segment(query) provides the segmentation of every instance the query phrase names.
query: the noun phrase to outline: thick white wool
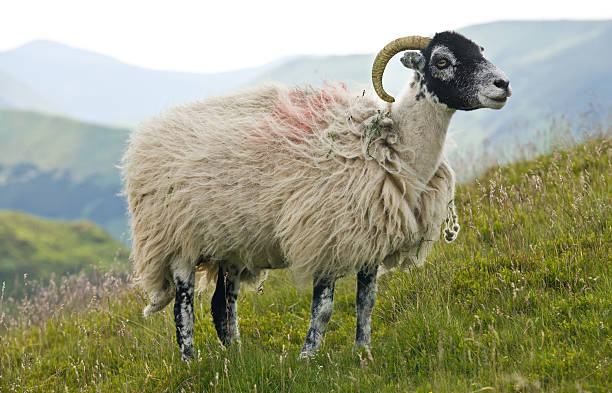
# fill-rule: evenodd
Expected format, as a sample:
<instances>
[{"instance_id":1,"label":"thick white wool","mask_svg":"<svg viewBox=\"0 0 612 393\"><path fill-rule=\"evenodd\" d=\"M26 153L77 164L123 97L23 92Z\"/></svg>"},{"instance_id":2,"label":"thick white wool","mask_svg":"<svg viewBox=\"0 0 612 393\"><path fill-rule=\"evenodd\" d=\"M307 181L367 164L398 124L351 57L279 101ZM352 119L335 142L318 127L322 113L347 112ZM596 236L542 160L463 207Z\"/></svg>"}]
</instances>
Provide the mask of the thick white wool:
<instances>
[{"instance_id":1,"label":"thick white wool","mask_svg":"<svg viewBox=\"0 0 612 393\"><path fill-rule=\"evenodd\" d=\"M171 269L192 269L202 256L209 257L202 266L212 278L220 259L245 267L250 277L257 277L263 269L289 267L300 282L317 274L340 276L357 270L367 263L383 263L387 269L422 263L439 233L454 193L454 173L443 160L431 179L419 179L408 160L402 159L411 148L409 139L396 128L372 128L372 121L386 117L380 101L367 95L349 93L343 86L328 86L322 89L299 89L270 85L175 108L145 124L132 134L123 163L123 172L131 217L133 240L132 255L137 281L152 297L162 290Z\"/></svg>"}]
</instances>

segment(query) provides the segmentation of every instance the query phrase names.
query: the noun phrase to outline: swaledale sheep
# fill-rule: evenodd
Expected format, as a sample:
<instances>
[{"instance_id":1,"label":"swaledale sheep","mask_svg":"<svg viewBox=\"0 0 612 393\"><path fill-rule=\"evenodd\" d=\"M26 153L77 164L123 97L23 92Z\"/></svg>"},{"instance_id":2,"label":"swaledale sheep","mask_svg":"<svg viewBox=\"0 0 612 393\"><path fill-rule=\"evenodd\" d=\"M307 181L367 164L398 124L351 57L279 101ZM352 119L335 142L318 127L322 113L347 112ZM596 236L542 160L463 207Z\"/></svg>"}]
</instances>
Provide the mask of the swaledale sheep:
<instances>
[{"instance_id":1,"label":"swaledale sheep","mask_svg":"<svg viewBox=\"0 0 612 393\"><path fill-rule=\"evenodd\" d=\"M269 85L178 107L148 122L133 133L122 164L133 234L132 256L137 281L150 297L145 316L163 309L173 298L177 338L183 360L193 358L194 315L193 310L195 267L218 279L210 308L220 341L226 345L239 340L236 302L241 282L257 280L266 269L290 268L297 280L313 279L312 315L301 356L308 356L316 352L333 310L334 283L337 278L357 272L357 320L355 346L368 348L370 341L370 321L377 290L377 272L422 264L446 219L445 239L452 242L459 230L454 209L454 173L441 155L449 123L454 111L503 107L511 92L506 75L482 56L482 48L458 33L444 31L431 38L405 37L392 42L378 54L372 71L375 90L386 103L361 92L351 93L342 84L303 89ZM400 61L416 73L397 103L382 90L382 74L389 58L403 50L408 50Z\"/></svg>"}]
</instances>

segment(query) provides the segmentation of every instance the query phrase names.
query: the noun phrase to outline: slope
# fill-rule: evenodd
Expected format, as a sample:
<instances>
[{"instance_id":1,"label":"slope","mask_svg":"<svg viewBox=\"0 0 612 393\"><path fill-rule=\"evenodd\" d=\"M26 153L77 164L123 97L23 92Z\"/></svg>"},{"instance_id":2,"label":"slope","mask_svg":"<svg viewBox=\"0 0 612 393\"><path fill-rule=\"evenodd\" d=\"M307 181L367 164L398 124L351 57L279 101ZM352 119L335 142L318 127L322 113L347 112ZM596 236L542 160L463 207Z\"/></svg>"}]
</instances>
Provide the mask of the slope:
<instances>
[{"instance_id":1,"label":"slope","mask_svg":"<svg viewBox=\"0 0 612 393\"><path fill-rule=\"evenodd\" d=\"M455 244L438 243L424 268L381 276L373 323L372 361L363 353L351 353L355 319L354 279L342 279L337 288L335 310L319 355L307 362L296 360L308 324L309 294L296 291L285 273L275 272L263 285L263 293L247 292L238 299L243 348L223 349L217 341L207 305L210 288L196 300L196 360L189 364L181 363L175 343L171 308L145 321L140 312L146 301L131 289L97 304L91 310L50 319L43 326L10 332L0 337L0 346L6 350L0 360L0 389L38 392L54 390L91 391L176 392L180 391L333 392L363 391L468 392L500 391L541 392L609 392L612 355L612 285L611 274L612 213L610 175L612 171L612 142L608 137L531 161L492 170L474 182L458 189L457 204L463 230Z\"/></svg>"},{"instance_id":2,"label":"slope","mask_svg":"<svg viewBox=\"0 0 612 393\"><path fill-rule=\"evenodd\" d=\"M59 276L82 271L91 272L95 270L120 272L127 270L127 251L121 244L95 225L86 221L67 222L46 220L33 216L11 211L0 211L0 281L8 284L7 293L11 292L12 283L16 279L22 282L24 273L31 279L49 279L53 273Z\"/></svg>"},{"instance_id":3,"label":"slope","mask_svg":"<svg viewBox=\"0 0 612 393\"><path fill-rule=\"evenodd\" d=\"M88 219L102 226L116 237L126 239L126 203L120 195L121 188L119 171L116 167L126 144L129 131L125 129L106 127L33 112L0 110L0 209L19 210L50 218L73 219Z\"/></svg>"}]
</instances>

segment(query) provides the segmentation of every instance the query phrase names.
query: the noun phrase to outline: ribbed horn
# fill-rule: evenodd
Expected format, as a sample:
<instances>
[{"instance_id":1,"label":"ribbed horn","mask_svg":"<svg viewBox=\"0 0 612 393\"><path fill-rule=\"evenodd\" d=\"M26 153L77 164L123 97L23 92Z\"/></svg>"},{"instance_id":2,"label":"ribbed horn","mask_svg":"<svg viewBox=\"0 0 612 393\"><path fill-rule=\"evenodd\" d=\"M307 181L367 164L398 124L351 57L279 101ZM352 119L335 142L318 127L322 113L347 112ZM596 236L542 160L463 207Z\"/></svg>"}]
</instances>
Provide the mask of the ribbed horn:
<instances>
[{"instance_id":1,"label":"ribbed horn","mask_svg":"<svg viewBox=\"0 0 612 393\"><path fill-rule=\"evenodd\" d=\"M405 50L421 50L426 48L431 40L430 38L418 36L408 36L396 39L387 44L377 55L372 66L372 80L373 86L378 96L385 101L391 103L395 101L393 97L386 93L383 87L382 82L383 74L387 64L394 55Z\"/></svg>"}]
</instances>

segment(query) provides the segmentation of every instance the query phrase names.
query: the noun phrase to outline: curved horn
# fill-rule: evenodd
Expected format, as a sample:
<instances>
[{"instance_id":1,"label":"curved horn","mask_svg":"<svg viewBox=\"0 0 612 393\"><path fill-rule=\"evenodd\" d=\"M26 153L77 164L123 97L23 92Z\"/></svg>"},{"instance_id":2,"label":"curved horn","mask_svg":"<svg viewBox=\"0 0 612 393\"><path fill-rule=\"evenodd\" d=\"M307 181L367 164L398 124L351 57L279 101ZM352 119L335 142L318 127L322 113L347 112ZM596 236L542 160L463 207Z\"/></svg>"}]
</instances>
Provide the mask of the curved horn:
<instances>
[{"instance_id":1,"label":"curved horn","mask_svg":"<svg viewBox=\"0 0 612 393\"><path fill-rule=\"evenodd\" d=\"M372 66L372 82L375 90L378 96L385 101L391 103L395 101L393 97L386 93L382 85L382 79L384 71L389 60L396 54L404 50L421 50L426 48L431 40L430 38L418 36L408 36L396 39L387 44L377 55Z\"/></svg>"}]
</instances>

